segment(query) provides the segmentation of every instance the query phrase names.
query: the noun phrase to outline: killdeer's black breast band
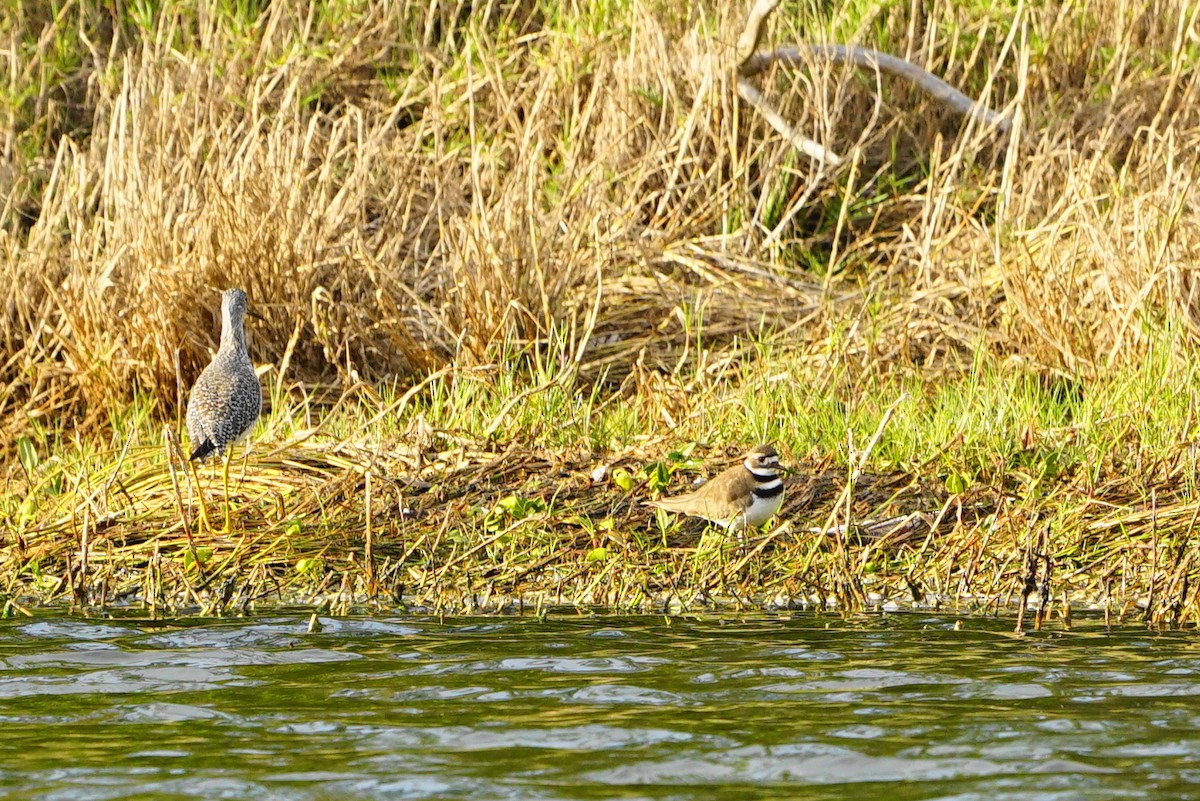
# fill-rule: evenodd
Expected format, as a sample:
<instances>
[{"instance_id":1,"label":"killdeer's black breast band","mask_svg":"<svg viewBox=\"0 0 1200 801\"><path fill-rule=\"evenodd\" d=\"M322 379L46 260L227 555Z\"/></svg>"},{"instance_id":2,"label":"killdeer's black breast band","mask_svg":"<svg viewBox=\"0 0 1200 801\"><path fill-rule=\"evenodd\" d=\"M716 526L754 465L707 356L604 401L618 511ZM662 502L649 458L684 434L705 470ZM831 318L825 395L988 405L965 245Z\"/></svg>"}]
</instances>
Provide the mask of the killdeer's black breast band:
<instances>
[{"instance_id":1,"label":"killdeer's black breast band","mask_svg":"<svg viewBox=\"0 0 1200 801\"><path fill-rule=\"evenodd\" d=\"M757 498L768 499L774 498L782 493L784 488L782 482L776 486L767 488L768 487L761 487L753 489L753 493Z\"/></svg>"}]
</instances>

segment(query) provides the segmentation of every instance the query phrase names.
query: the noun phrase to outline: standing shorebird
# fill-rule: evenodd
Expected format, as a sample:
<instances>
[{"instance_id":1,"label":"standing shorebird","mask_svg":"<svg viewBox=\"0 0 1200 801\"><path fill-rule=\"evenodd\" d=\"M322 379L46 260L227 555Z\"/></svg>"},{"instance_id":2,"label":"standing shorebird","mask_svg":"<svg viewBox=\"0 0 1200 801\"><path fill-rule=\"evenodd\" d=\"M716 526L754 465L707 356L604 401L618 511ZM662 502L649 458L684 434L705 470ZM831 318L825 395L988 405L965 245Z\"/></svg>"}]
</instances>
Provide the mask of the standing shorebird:
<instances>
[{"instance_id":1,"label":"standing shorebird","mask_svg":"<svg viewBox=\"0 0 1200 801\"><path fill-rule=\"evenodd\" d=\"M192 450L190 460L203 460L212 455L225 455L226 529L229 527L228 488L229 458L235 444L247 436L260 415L262 398L261 386L247 352L244 328L244 318L248 310L247 295L240 289L227 289L222 294L222 322L220 346L212 361L201 373L191 390L186 415L186 423Z\"/></svg>"},{"instance_id":2,"label":"standing shorebird","mask_svg":"<svg viewBox=\"0 0 1200 801\"><path fill-rule=\"evenodd\" d=\"M779 510L783 499L783 483L779 476L779 460L777 451L772 446L763 444L755 447L746 455L743 462L722 472L691 493L651 502L650 505L669 511L699 517L736 532L765 523Z\"/></svg>"}]
</instances>

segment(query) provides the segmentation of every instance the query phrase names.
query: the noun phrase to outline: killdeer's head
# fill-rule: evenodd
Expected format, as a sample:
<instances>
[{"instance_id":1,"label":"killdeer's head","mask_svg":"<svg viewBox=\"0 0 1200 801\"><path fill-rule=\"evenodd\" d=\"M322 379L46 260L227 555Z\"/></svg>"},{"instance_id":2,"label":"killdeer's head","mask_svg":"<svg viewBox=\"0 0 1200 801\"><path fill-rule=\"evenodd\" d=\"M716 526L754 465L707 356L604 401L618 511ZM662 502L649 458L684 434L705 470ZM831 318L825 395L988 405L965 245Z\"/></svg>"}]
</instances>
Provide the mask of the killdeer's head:
<instances>
[{"instance_id":1,"label":"killdeer's head","mask_svg":"<svg viewBox=\"0 0 1200 801\"><path fill-rule=\"evenodd\" d=\"M778 474L780 465L778 452L772 445L762 444L755 447L747 454L743 463L746 469L757 477L764 478L772 478Z\"/></svg>"}]
</instances>

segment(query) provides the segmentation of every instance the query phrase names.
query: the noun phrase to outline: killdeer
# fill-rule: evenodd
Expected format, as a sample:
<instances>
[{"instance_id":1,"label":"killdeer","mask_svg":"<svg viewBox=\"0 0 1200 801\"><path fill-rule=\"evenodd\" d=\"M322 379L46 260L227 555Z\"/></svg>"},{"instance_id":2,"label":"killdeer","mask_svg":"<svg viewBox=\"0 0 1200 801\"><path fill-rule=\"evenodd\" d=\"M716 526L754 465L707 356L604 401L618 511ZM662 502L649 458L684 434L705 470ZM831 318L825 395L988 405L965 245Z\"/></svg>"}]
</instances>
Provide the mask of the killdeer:
<instances>
[{"instance_id":1,"label":"killdeer","mask_svg":"<svg viewBox=\"0 0 1200 801\"><path fill-rule=\"evenodd\" d=\"M779 463L778 453L772 446L763 444L751 449L741 464L727 469L705 483L691 493L650 502L650 505L670 511L702 518L735 532L748 527L757 527L771 518L779 509L782 503L783 485L778 473Z\"/></svg>"}]
</instances>

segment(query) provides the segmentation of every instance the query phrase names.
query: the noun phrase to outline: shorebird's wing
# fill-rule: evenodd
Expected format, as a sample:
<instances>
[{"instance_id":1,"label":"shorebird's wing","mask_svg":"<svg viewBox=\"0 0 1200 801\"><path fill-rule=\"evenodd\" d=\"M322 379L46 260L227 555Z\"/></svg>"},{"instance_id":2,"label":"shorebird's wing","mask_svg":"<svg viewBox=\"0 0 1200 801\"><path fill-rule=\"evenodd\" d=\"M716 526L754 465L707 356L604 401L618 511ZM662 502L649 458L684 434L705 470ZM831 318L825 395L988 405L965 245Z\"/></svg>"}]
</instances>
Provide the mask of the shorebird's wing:
<instances>
[{"instance_id":1,"label":"shorebird's wing","mask_svg":"<svg viewBox=\"0 0 1200 801\"><path fill-rule=\"evenodd\" d=\"M744 511L750 499L738 497L737 481L731 481L729 476L721 473L692 492L651 502L649 504L669 511L703 517L715 522L727 520Z\"/></svg>"},{"instance_id":2,"label":"shorebird's wing","mask_svg":"<svg viewBox=\"0 0 1200 801\"><path fill-rule=\"evenodd\" d=\"M723 508L727 507L729 516L745 510L753 503L753 495L742 482L735 480L735 476L724 474L711 481L713 495L722 504ZM728 479L719 482L718 479Z\"/></svg>"}]
</instances>

